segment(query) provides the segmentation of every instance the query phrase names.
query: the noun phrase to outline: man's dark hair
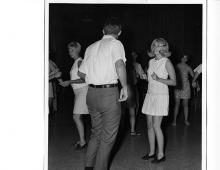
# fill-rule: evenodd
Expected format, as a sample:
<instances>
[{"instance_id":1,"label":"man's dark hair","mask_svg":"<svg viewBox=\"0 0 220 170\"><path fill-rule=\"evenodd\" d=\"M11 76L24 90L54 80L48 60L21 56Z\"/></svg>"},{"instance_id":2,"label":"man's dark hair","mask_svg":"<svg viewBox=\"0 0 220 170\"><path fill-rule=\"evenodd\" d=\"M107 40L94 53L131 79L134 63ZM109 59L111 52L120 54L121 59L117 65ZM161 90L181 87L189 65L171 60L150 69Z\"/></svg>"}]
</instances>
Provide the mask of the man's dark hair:
<instances>
[{"instance_id":1,"label":"man's dark hair","mask_svg":"<svg viewBox=\"0 0 220 170\"><path fill-rule=\"evenodd\" d=\"M107 19L105 23L103 28L104 32L104 34L111 34L118 35L119 31L120 32L122 28L122 26L118 18L114 17L111 17Z\"/></svg>"}]
</instances>

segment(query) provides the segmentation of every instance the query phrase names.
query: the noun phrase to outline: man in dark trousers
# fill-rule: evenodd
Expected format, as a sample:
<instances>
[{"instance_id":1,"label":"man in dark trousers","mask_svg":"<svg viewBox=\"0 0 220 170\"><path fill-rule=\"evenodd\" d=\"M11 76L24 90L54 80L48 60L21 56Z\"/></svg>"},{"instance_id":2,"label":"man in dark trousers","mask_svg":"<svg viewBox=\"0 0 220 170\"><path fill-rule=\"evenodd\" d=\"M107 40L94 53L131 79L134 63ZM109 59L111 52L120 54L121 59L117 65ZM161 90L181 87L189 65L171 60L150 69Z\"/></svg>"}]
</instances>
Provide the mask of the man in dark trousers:
<instances>
[{"instance_id":1,"label":"man in dark trousers","mask_svg":"<svg viewBox=\"0 0 220 170\"><path fill-rule=\"evenodd\" d=\"M119 126L121 115L121 106L120 102L126 100L128 96L127 89L126 71L125 64L126 61L124 48L121 42L117 40L121 32L121 25L117 18L113 18L108 19L104 25L103 30L104 35L102 39L96 42L89 46L86 50L84 59L79 70L78 74L81 78L86 80L89 85L87 96L87 103L91 117L92 129L91 137L88 146L86 156L86 165L85 170L107 170L109 157L111 151L115 141ZM118 86L118 78L120 82L122 87L119 95Z\"/></svg>"}]
</instances>

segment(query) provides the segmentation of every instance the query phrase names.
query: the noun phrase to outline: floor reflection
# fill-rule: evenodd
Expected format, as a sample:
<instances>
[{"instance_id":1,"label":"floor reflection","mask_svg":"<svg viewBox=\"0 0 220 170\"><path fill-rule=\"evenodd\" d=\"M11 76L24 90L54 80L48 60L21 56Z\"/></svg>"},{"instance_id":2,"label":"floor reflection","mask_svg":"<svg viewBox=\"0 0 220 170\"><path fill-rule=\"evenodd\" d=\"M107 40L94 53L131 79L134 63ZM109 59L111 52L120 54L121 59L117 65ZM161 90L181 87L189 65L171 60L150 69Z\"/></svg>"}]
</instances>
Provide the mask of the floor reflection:
<instances>
[{"instance_id":1,"label":"floor reflection","mask_svg":"<svg viewBox=\"0 0 220 170\"><path fill-rule=\"evenodd\" d=\"M147 133L146 120L144 116L140 114L139 117L138 128L143 135L134 137L129 135L127 115L125 114L122 120L117 142L113 152L113 158L111 164L110 170L181 170L201 170L201 113L197 112L192 114L190 118L191 122L191 126L186 126L182 123L184 118L180 116L177 126L174 128L168 120L164 129L166 137L166 150L165 152L167 160L157 165L153 164L149 161L142 160L141 157L147 153L149 148L148 149ZM78 138L75 125L73 124L72 117L68 110L64 110L61 112L56 114L50 122L49 131L49 147L48 170L83 170L84 165L85 151L87 150L78 151L74 150L74 144ZM85 117L87 140L89 139L90 120L89 117Z\"/></svg>"}]
</instances>

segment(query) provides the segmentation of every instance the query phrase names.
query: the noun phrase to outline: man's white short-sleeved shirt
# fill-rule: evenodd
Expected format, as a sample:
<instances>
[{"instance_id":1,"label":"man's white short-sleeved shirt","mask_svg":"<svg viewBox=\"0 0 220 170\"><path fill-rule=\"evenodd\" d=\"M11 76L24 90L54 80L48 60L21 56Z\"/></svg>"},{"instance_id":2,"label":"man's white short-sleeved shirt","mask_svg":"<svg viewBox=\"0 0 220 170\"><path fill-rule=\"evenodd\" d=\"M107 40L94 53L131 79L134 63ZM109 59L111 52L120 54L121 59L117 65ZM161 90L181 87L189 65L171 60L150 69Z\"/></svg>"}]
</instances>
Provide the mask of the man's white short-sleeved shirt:
<instances>
[{"instance_id":1,"label":"man's white short-sleeved shirt","mask_svg":"<svg viewBox=\"0 0 220 170\"><path fill-rule=\"evenodd\" d=\"M120 59L126 62L125 53L124 47L123 46L121 42L110 35L104 35L102 39L94 43L87 48L85 54L84 59L79 69L79 71L85 74L86 74L86 83L89 84L99 85L108 84L116 84L118 81L118 74L117 76L115 65L116 61L120 60Z\"/></svg>"}]
</instances>

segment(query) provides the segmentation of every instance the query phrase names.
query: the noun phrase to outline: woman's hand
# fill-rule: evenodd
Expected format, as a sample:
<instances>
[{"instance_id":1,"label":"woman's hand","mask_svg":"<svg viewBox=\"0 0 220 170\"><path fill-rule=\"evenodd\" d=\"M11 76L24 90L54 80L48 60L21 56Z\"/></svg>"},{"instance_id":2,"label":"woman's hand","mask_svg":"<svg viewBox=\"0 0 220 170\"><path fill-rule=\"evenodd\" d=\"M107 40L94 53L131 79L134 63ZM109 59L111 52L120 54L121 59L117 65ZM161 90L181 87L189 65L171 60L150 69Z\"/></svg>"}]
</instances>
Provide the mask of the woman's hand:
<instances>
[{"instance_id":1,"label":"woman's hand","mask_svg":"<svg viewBox=\"0 0 220 170\"><path fill-rule=\"evenodd\" d=\"M144 80L147 80L147 75L144 73L142 76Z\"/></svg>"},{"instance_id":2,"label":"woman's hand","mask_svg":"<svg viewBox=\"0 0 220 170\"><path fill-rule=\"evenodd\" d=\"M70 81L64 81L60 83L61 86L66 87L70 85Z\"/></svg>"},{"instance_id":3,"label":"woman's hand","mask_svg":"<svg viewBox=\"0 0 220 170\"><path fill-rule=\"evenodd\" d=\"M158 81L159 77L157 76L155 72L153 72L153 74L151 76L153 80Z\"/></svg>"},{"instance_id":4,"label":"woman's hand","mask_svg":"<svg viewBox=\"0 0 220 170\"><path fill-rule=\"evenodd\" d=\"M144 73L143 73L140 78L144 80L147 80L147 75Z\"/></svg>"}]
</instances>

